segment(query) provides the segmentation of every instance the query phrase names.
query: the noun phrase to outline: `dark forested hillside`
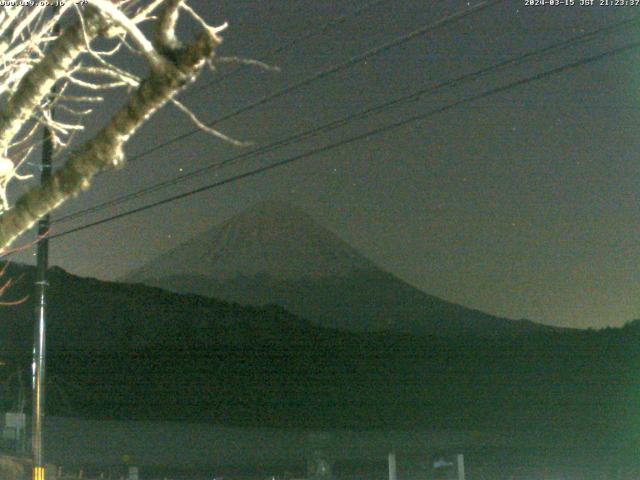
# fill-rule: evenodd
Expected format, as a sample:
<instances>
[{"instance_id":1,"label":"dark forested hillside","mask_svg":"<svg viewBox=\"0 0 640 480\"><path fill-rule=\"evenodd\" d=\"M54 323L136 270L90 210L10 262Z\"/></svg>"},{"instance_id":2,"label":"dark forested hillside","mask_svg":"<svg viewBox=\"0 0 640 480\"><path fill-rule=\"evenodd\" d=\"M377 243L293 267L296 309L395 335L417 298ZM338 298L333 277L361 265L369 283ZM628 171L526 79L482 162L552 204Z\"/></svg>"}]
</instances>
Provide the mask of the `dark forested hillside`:
<instances>
[{"instance_id":1,"label":"dark forested hillside","mask_svg":"<svg viewBox=\"0 0 640 480\"><path fill-rule=\"evenodd\" d=\"M300 209L287 203L269 201L259 203L169 251L126 276L126 281L143 283L181 293L191 293L246 304L275 304L320 326L355 332L371 332L392 331L421 335L455 336L469 334L488 337L516 335L525 332L553 330L553 327L524 320L517 321L492 315L456 304L421 291L378 266Z\"/></svg>"},{"instance_id":2,"label":"dark forested hillside","mask_svg":"<svg viewBox=\"0 0 640 480\"><path fill-rule=\"evenodd\" d=\"M355 334L319 328L276 307L244 307L193 295L180 295L141 285L127 285L79 278L55 268L51 273L49 364L50 414L100 418L175 419L205 420L224 424L299 427L404 428L526 429L543 433L574 431L580 435L599 434L626 439L639 424L637 413L640 332L637 322L619 330L546 332L502 338L415 336L384 332ZM33 301L0 310L0 331L6 379L19 366L27 373L31 340ZM15 266L9 274L24 277L8 295L19 298L29 283L30 270ZM4 401L7 408L13 400L14 381L9 379Z\"/></svg>"}]
</instances>

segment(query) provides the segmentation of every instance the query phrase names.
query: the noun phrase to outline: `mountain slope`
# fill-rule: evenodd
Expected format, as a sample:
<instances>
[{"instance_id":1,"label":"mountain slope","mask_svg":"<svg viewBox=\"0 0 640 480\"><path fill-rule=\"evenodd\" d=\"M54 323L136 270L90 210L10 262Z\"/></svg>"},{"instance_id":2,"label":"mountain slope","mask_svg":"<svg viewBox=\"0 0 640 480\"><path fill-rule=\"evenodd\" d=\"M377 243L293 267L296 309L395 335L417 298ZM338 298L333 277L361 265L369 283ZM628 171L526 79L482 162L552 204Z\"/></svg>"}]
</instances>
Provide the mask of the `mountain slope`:
<instances>
[{"instance_id":1,"label":"mountain slope","mask_svg":"<svg viewBox=\"0 0 640 480\"><path fill-rule=\"evenodd\" d=\"M246 307L210 298L179 294L143 285L122 284L75 276L55 266L49 270L47 345L54 351L90 350L95 351L122 351L161 347L178 349L214 341L221 341L231 344L250 341L270 341L287 344L313 338L322 330L276 306L262 308ZM33 290L35 271L33 267L10 265L4 276L17 280L2 300L12 300L27 297L27 301L16 306L0 306L0 352L30 351L33 339L33 324L35 304Z\"/></svg>"},{"instance_id":2,"label":"mountain slope","mask_svg":"<svg viewBox=\"0 0 640 480\"><path fill-rule=\"evenodd\" d=\"M244 307L194 295L181 295L142 285L130 285L79 278L54 267L49 274L50 287L47 338L47 411L52 415L121 419L203 420L232 425L314 428L382 428L515 429L550 433L576 431L592 435L619 435L640 431L635 413L639 349L637 325L602 331L552 331L515 337L488 339L472 335L450 338L384 333L349 333L319 328L277 307ZM0 394L0 407L10 410L20 387L16 370L22 369L22 391L27 390L33 330L34 295L17 307L0 307L0 380L4 386ZM33 292L34 268L12 266L6 277L21 279L6 295L5 301Z\"/></svg>"},{"instance_id":3,"label":"mountain slope","mask_svg":"<svg viewBox=\"0 0 640 480\"><path fill-rule=\"evenodd\" d=\"M471 333L485 336L510 335L552 328L525 321L515 321L497 317L451 303L423 292L378 267L331 232L317 224L311 217L293 206L277 202L265 202L245 211L172 250L126 277L127 282L140 282L178 292L193 293L245 304L276 304L321 326L352 331L376 331L389 330L415 334L456 335Z\"/></svg>"},{"instance_id":4,"label":"mountain slope","mask_svg":"<svg viewBox=\"0 0 640 480\"><path fill-rule=\"evenodd\" d=\"M146 266L133 272L126 277L126 281L145 281L151 278L160 278L176 275L192 275L210 277L223 280L233 279L239 276L250 276L266 274L278 280L314 277L314 278L345 275L355 270L375 269L374 265L334 234L320 226L300 209L284 203L271 201L262 203L201 234L166 253Z\"/></svg>"}]
</instances>

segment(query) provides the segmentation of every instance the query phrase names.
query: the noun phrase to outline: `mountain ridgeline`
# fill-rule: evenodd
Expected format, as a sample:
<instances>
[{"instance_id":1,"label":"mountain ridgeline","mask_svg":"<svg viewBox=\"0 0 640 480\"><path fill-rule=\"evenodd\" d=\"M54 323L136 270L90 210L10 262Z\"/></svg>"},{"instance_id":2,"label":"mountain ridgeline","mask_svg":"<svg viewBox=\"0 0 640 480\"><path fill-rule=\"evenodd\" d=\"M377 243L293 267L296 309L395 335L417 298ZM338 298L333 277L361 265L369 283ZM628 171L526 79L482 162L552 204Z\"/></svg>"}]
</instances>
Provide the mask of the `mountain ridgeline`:
<instances>
[{"instance_id":1,"label":"mountain ridgeline","mask_svg":"<svg viewBox=\"0 0 640 480\"><path fill-rule=\"evenodd\" d=\"M147 419L207 421L226 425L299 428L470 429L529 432L533 435L573 435L599 439L622 447L639 441L640 423L636 410L638 396L637 373L640 369L640 329L637 321L624 328L599 331L541 330L526 335L487 338L470 335L447 337L384 332L349 332L322 328L277 306L249 307L191 294L178 294L139 284L134 285L80 278L55 267L49 273L50 284L48 333L47 408L48 414L106 419ZM33 330L34 295L21 305L0 308L0 374L5 385L0 398L4 409L14 409L19 390L27 391ZM11 266L5 275L19 280L5 296L5 300L17 299L32 292L34 277L33 267Z\"/></svg>"},{"instance_id":2,"label":"mountain ridgeline","mask_svg":"<svg viewBox=\"0 0 640 480\"><path fill-rule=\"evenodd\" d=\"M139 282L177 292L190 293L251 305L276 304L320 326L355 332L391 331L421 335L457 336L469 334L485 337L520 334L553 329L527 320L516 321L498 317L448 302L419 290L377 266L331 232L319 225L303 211L286 203L269 201L257 205L175 248L124 278L128 282Z\"/></svg>"},{"instance_id":3,"label":"mountain ridgeline","mask_svg":"<svg viewBox=\"0 0 640 480\"><path fill-rule=\"evenodd\" d=\"M228 425L304 428L452 429L523 432L578 441L590 438L621 448L634 448L640 440L640 416L636 414L640 365L640 323L634 322L621 329L586 331L551 328L524 321L516 322L458 306L423 293L382 270L300 211L283 204L264 204L229 220L132 274L130 279L195 293L176 293L140 283L108 282L75 276L57 268L50 269L47 375L47 412L52 415L115 419L193 420ZM2 299L8 301L30 295L25 303L0 308L0 375L5 384L0 400L5 411L13 408L28 384L35 304L33 294L34 268L11 264L4 275L17 281Z\"/></svg>"}]
</instances>

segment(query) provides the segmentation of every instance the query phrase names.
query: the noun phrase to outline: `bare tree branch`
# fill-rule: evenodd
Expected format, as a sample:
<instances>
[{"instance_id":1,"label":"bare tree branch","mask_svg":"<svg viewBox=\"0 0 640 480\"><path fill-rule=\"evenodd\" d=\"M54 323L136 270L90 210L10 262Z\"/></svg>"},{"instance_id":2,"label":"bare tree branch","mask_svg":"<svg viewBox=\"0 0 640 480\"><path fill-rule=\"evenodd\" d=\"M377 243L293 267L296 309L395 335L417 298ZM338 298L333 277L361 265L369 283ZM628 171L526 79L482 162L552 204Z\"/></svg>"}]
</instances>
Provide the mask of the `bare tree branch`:
<instances>
[{"instance_id":1,"label":"bare tree branch","mask_svg":"<svg viewBox=\"0 0 640 480\"><path fill-rule=\"evenodd\" d=\"M78 22L67 29L58 39L54 41L47 55L24 76L20 82L16 91L10 98L5 109L0 114L0 152L6 151L13 138L42 102L43 98L47 96L58 79L65 76L75 59L83 52L84 36L82 26ZM100 26L99 18L92 16L88 20L88 35L93 36L98 33Z\"/></svg>"},{"instance_id":2,"label":"bare tree branch","mask_svg":"<svg viewBox=\"0 0 640 480\"><path fill-rule=\"evenodd\" d=\"M179 109L201 130L236 146L244 147L252 145L250 143L237 140L213 128L208 126L200 120L198 118L191 110L182 103L175 99L171 99L171 103L175 105Z\"/></svg>"},{"instance_id":3,"label":"bare tree branch","mask_svg":"<svg viewBox=\"0 0 640 480\"><path fill-rule=\"evenodd\" d=\"M174 98L181 89L196 78L205 64L212 62L214 51L221 41L218 35L227 26L212 27L183 0L92 0L84 9L69 1L50 15L51 10L40 6L33 9L7 8L0 11L0 170L0 255L19 235L33 226L38 219L89 186L94 174L124 163L124 146L132 135L160 108L170 100L204 131L237 145L244 145L205 125L186 107ZM59 159L63 151L68 159L43 185L31 188L12 207L7 194L8 185L15 180L25 180L33 175L18 174L17 169L39 142L35 135L43 125L49 129L54 148L53 157ZM108 92L125 86L129 96L125 104L96 135L74 151L70 150L75 133L84 129L87 115L92 113ZM149 74L139 74L117 65L122 56L116 54L124 47L144 58L151 68ZM183 45L176 36L176 25L182 13L203 32L191 45ZM155 22L153 36L149 40L138 24L151 20ZM94 42L101 37L105 44L94 49ZM59 108L56 119L50 112L53 107ZM64 25L61 33L55 25Z\"/></svg>"},{"instance_id":4,"label":"bare tree branch","mask_svg":"<svg viewBox=\"0 0 640 480\"><path fill-rule=\"evenodd\" d=\"M124 161L123 146L135 131L153 114L186 85L195 78L207 59L211 58L219 42L218 38L207 33L201 35L194 43L178 55L175 62L160 70L153 70L132 95L126 105L118 111L106 126L67 161L65 165L56 171L46 183L29 191L18 200L13 208L0 217L0 246L8 246L23 232L35 224L39 218L51 211L69 198L88 188L92 177L100 171L119 165Z\"/></svg>"},{"instance_id":5,"label":"bare tree branch","mask_svg":"<svg viewBox=\"0 0 640 480\"><path fill-rule=\"evenodd\" d=\"M153 45L145 36L137 26L134 21L130 19L118 8L108 0L92 0L91 5L99 10L108 16L128 33L138 46L153 68L157 69L164 68L166 61L155 49Z\"/></svg>"}]
</instances>

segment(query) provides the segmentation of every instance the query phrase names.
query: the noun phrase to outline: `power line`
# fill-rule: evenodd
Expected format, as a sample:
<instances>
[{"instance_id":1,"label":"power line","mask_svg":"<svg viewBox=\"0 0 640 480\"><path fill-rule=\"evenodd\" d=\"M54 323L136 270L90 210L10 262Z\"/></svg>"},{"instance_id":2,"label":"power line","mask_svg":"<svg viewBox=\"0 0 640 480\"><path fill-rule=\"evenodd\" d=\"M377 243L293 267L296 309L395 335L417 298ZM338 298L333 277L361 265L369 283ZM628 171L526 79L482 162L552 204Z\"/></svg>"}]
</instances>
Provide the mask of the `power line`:
<instances>
[{"instance_id":1,"label":"power line","mask_svg":"<svg viewBox=\"0 0 640 480\"><path fill-rule=\"evenodd\" d=\"M405 102L418 100L419 98L458 84L472 80L508 67L516 66L534 57L538 57L561 50L592 39L597 36L604 34L611 33L640 21L640 15L630 19L612 24L593 31L582 34L567 40L555 43L546 47L528 52L521 55L489 66L436 85L423 88L409 94L401 96L383 103L346 116L323 125L287 137L216 163L122 196L85 209L80 210L59 218L53 223L61 223L123 203L200 176L236 162L278 149L283 146L290 145L342 126L353 121L388 109Z\"/></svg>"},{"instance_id":2,"label":"power line","mask_svg":"<svg viewBox=\"0 0 640 480\"><path fill-rule=\"evenodd\" d=\"M417 37L470 16L505 0L486 0L476 5L447 16L433 23L421 27L413 31L350 58L343 62L320 71L300 81L265 96L254 102L239 108L206 124L210 127L252 110L264 104L288 94L300 88L358 64L372 57L409 42ZM134 162L151 153L161 149L171 144L182 140L202 131L200 128L196 128L159 144L131 157L128 162Z\"/></svg>"},{"instance_id":3,"label":"power line","mask_svg":"<svg viewBox=\"0 0 640 480\"><path fill-rule=\"evenodd\" d=\"M419 121L455 108L467 103L475 101L533 82L555 75L616 55L636 49L640 47L639 41L564 65L524 78L448 104L444 106L394 122L331 144L320 147L256 169L179 194L118 214L65 231L51 236L51 239L60 237L109 222L165 204L247 178L287 165L311 156L329 151L373 136L393 130L414 122Z\"/></svg>"},{"instance_id":4,"label":"power line","mask_svg":"<svg viewBox=\"0 0 640 480\"><path fill-rule=\"evenodd\" d=\"M370 9L388 0L373 0L363 5L352 11L333 18L321 25L315 28L305 28L305 32L301 35L292 39L288 42L268 52L257 60L260 62L266 62L276 55L293 47L297 44L318 34L324 33L328 30L346 21L351 18L355 18ZM242 65L229 72L203 85L192 88L185 93L185 96L191 95L194 92L216 85L233 76L244 69L247 65Z\"/></svg>"}]
</instances>

